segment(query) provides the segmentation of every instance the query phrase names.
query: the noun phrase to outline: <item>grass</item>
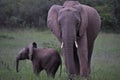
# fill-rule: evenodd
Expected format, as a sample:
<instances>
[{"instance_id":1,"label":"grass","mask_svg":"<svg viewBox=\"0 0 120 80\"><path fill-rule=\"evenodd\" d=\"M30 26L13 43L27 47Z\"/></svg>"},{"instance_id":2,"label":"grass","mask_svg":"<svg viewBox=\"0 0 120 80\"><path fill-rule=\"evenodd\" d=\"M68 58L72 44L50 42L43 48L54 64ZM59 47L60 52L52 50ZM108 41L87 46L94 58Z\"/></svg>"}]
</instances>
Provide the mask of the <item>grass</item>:
<instances>
[{"instance_id":1,"label":"grass","mask_svg":"<svg viewBox=\"0 0 120 80\"><path fill-rule=\"evenodd\" d=\"M29 44L30 42L35 41L36 41L39 47L51 47L57 49L60 53L60 45L59 43L53 34L49 31L39 31L34 29L16 30L13 31L5 29L1 29L3 30L0 30L0 80L49 80L49 78L47 78L45 71L42 71L39 77L36 77L33 72L32 67L31 61L27 60L23 61L20 61L19 69L19 73L16 72L15 67L15 61L18 51L22 48ZM92 67L91 79L89 80L120 80L120 34L104 33L100 33L96 40L94 48L94 50L92 58L92 64L91 69ZM56 75L55 80L66 80L66 76L65 67L63 63L62 74L61 78L59 77L59 73L60 71L58 70ZM85 80L83 79L78 79L78 78L74 80Z\"/></svg>"}]
</instances>

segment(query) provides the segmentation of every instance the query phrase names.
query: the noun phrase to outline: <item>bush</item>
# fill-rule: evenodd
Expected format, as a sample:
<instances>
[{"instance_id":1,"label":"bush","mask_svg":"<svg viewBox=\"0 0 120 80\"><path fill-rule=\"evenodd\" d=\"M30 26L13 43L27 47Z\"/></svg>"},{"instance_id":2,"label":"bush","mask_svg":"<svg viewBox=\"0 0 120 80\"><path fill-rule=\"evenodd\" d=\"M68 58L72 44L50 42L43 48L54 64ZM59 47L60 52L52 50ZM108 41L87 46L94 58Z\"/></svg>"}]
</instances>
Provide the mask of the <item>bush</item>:
<instances>
[{"instance_id":1,"label":"bush","mask_svg":"<svg viewBox=\"0 0 120 80\"><path fill-rule=\"evenodd\" d=\"M25 26L29 27L42 28L47 26L46 24L47 14L49 9L51 5L56 4L64 4L62 3L66 0L0 0L0 27L3 26L16 28L17 27L27 27ZM105 0L79 0L80 3L86 4L91 6L97 9L97 10L100 14L102 21L102 29L105 30L114 30L112 31L118 30L119 32L120 28L119 26L120 24L120 14L119 16L120 10L120 5L119 7L120 1L118 0L111 0L113 1Z\"/></svg>"}]
</instances>

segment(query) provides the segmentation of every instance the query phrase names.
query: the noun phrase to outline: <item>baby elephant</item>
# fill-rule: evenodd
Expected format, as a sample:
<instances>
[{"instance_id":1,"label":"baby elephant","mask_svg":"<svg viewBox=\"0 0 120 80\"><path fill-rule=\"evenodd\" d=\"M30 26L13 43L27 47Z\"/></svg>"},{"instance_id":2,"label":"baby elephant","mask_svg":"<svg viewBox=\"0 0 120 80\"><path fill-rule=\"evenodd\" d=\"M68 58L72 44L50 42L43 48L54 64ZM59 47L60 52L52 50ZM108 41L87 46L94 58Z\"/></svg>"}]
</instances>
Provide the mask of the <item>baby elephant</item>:
<instances>
[{"instance_id":1,"label":"baby elephant","mask_svg":"<svg viewBox=\"0 0 120 80\"><path fill-rule=\"evenodd\" d=\"M49 48L37 48L37 44L35 42L31 43L28 47L23 48L19 53L16 59L16 69L17 73L18 71L19 60L23 60L28 59L32 61L33 69L35 74L37 75L41 72L40 71L44 69L46 72L48 76L52 76L54 79L55 75L55 74L59 66L61 65L60 71L60 75L61 73L62 63L61 58L59 54L56 50Z\"/></svg>"}]
</instances>

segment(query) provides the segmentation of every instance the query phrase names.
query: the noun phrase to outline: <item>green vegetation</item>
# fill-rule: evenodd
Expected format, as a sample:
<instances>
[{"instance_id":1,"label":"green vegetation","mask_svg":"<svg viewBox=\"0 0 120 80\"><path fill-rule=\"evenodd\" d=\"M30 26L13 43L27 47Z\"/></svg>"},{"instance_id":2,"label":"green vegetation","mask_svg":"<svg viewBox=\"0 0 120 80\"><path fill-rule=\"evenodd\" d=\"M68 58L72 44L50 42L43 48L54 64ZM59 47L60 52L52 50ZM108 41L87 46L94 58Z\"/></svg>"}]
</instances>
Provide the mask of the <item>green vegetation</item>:
<instances>
[{"instance_id":1,"label":"green vegetation","mask_svg":"<svg viewBox=\"0 0 120 80\"><path fill-rule=\"evenodd\" d=\"M56 4L64 4L62 3L66 0L0 0L0 80L48 80L46 73L43 71L41 72L41 76L37 77L33 73L31 61L27 60L23 61L20 61L19 73L16 72L15 67L15 61L17 54L19 50L27 45L32 41L36 41L39 47L47 47L54 48L61 52L60 45L58 41L55 37L50 31L44 30L42 30L46 28L46 24L47 14L49 9L51 5ZM90 80L119 80L120 78L120 34L106 33L100 33L96 41L92 58L92 71L91 75ZM97 9L97 10L100 14L102 22L102 30L105 31L111 31L118 32L120 33L120 5L120 0L77 0L81 3L83 3L91 6ZM59 74L59 69L57 73L55 80L66 80L66 75L64 63L63 64L62 75L60 79ZM85 79L80 79L76 78L75 80L83 80ZM5 28L9 28L9 30L7 29ZM35 29L37 28L38 30Z\"/></svg>"},{"instance_id":2,"label":"green vegetation","mask_svg":"<svg viewBox=\"0 0 120 80\"><path fill-rule=\"evenodd\" d=\"M28 26L29 27L35 27L40 28L46 27L46 23L47 15L49 8L54 4L64 4L62 3L66 0L0 0L0 28L3 27L8 27L15 28L19 27L19 28ZM77 0L81 3L86 4L93 7L97 9L97 10L100 14L102 22L102 30L107 31L109 31L120 32L120 13L120 0L89 0ZM41 26L42 24L42 27Z\"/></svg>"},{"instance_id":3,"label":"green vegetation","mask_svg":"<svg viewBox=\"0 0 120 80\"><path fill-rule=\"evenodd\" d=\"M22 48L29 44L30 42L35 41L36 41L39 47L49 47L57 49L60 53L61 52L60 45L59 43L53 34L49 31L41 31L33 29L22 29L11 31L12 30L2 29L0 31L0 80L49 80L46 75L45 71L42 71L40 76L38 77L35 76L33 72L32 67L31 61L27 60L23 61L20 61L19 69L19 73L16 72L15 67L15 61L18 51ZM95 44L94 51L92 58L92 68L91 79L89 80L119 80L120 78L120 39L120 34L104 33L100 33L96 40ZM66 80L66 75L64 63L63 62L62 75L60 79L59 74L60 71L58 70L56 75L55 80ZM74 79L77 80L85 80L83 79Z\"/></svg>"}]
</instances>

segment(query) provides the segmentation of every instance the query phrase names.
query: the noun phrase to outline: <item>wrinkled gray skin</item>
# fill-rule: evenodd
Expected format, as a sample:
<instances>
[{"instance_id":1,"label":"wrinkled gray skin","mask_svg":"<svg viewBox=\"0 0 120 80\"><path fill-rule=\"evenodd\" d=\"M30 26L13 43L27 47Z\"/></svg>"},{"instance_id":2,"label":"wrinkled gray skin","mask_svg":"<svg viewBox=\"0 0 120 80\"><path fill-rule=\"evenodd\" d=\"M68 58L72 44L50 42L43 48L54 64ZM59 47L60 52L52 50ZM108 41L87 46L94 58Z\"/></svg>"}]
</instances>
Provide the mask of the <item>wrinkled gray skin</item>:
<instances>
[{"instance_id":1,"label":"wrinkled gray skin","mask_svg":"<svg viewBox=\"0 0 120 80\"><path fill-rule=\"evenodd\" d=\"M62 6L60 5L54 5L49 9L47 21L48 28L53 32L58 39L60 41L63 54L65 63L68 76L68 78L73 75L79 75L84 77L88 77L90 73L90 69L91 57L93 50L94 42L100 30L101 20L99 15L95 9L89 6L81 4L77 1L65 1L65 2Z\"/></svg>"},{"instance_id":2,"label":"wrinkled gray skin","mask_svg":"<svg viewBox=\"0 0 120 80\"><path fill-rule=\"evenodd\" d=\"M18 71L19 60L23 60L28 59L32 61L33 69L35 74L37 75L41 72L40 71L44 69L47 73L48 76L52 76L54 79L55 75L55 74L59 66L61 65L62 68L62 64L61 59L59 54L56 50L49 48L37 48L37 44L34 42L32 43L25 48L22 49L19 53L16 59L16 69L17 73ZM61 75L61 70L60 73Z\"/></svg>"}]
</instances>

